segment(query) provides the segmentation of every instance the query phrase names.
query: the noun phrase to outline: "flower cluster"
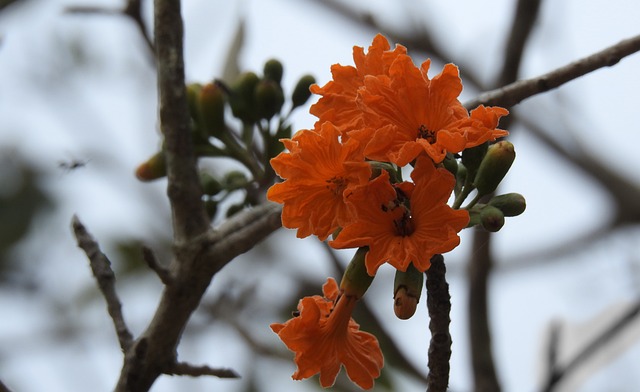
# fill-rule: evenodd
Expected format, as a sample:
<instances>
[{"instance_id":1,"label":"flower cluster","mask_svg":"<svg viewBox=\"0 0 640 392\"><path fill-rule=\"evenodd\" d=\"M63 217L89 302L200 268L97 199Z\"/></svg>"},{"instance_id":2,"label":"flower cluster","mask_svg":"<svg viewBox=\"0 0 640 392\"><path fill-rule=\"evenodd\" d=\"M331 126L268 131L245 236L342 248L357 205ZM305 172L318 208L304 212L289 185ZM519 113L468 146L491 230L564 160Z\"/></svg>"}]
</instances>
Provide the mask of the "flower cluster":
<instances>
[{"instance_id":1,"label":"flower cluster","mask_svg":"<svg viewBox=\"0 0 640 392\"><path fill-rule=\"evenodd\" d=\"M397 45L393 51L383 35L377 35L366 53L362 47L355 47L353 55L355 66L332 65L333 79L323 86L311 85L311 92L321 96L309 111L319 118L312 129L299 131L291 138L282 140L287 150L271 160L272 168L285 181L272 185L267 194L268 199L283 204L282 221L285 227L297 229L298 238L315 235L322 241L333 235L330 246L339 249L357 247L365 250L362 271L372 278L385 262L403 272L413 268L421 274L429 268L431 256L453 250L460 242L458 233L470 223L469 210L449 207L448 202L456 186L456 177L445 166L445 159L453 159L465 150L486 144L508 134L497 127L500 118L508 113L504 108L480 106L469 112L458 99L463 88L457 67L448 63L437 76L429 79L430 60L416 67L404 47ZM283 324L273 324L272 328L296 355L297 370L293 377L299 380L320 373L320 382L324 387L332 385L341 364L345 366L348 376L362 388L371 388L382 367L382 357L374 337L358 330L357 324L349 319L355 302L361 295L346 295L358 278L344 276L339 293L334 282L325 284L325 297L307 297L300 301L298 316ZM403 167L405 173L411 169L411 181L402 181Z\"/></svg>"}]
</instances>

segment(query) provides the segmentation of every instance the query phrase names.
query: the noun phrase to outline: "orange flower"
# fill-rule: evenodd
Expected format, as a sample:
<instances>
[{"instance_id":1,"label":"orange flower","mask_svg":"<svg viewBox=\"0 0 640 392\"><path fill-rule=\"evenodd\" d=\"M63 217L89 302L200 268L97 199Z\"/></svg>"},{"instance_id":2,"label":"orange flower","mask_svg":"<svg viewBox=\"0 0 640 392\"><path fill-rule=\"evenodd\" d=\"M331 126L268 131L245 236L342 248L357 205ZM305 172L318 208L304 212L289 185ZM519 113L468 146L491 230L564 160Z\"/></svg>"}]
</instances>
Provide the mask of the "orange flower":
<instances>
[{"instance_id":1,"label":"orange flower","mask_svg":"<svg viewBox=\"0 0 640 392\"><path fill-rule=\"evenodd\" d=\"M323 241L348 219L348 211L343 199L343 192L350 186L366 183L371 175L371 168L360 153L359 143L354 140L341 144L338 130L330 123L323 123L320 129L299 131L292 139L282 139L289 152L283 152L271 160L271 164L278 175L286 180L281 183L277 183L268 190L267 196L269 200L284 204L282 215L283 226L290 228L298 228L297 236L301 238L314 234Z\"/></svg>"},{"instance_id":2,"label":"orange flower","mask_svg":"<svg viewBox=\"0 0 640 392\"><path fill-rule=\"evenodd\" d=\"M430 267L430 259L434 254L448 252L457 246L460 240L457 233L469 223L468 211L462 210L454 210L446 204L450 196L455 183L453 175L443 168L436 168L431 160L424 156L419 158L411 175L415 185L409 196L404 190L398 192L398 188L391 185L386 171L366 185L357 187L345 194L347 202L354 213L354 220L345 226L335 240L330 242L331 246L338 249L354 247L370 246L365 261L368 274L373 276L382 263L388 262L397 269L405 271L410 263L423 272Z\"/></svg>"},{"instance_id":3,"label":"orange flower","mask_svg":"<svg viewBox=\"0 0 640 392\"><path fill-rule=\"evenodd\" d=\"M377 34L365 55L363 47L354 46L353 55L355 67L336 64L331 67L333 79L324 86L312 85L311 91L322 96L310 109L310 113L318 117L322 121L332 121L346 136L345 131L361 127L361 112L356 103L357 90L362 87L365 76L370 75L386 75L392 62L399 56L406 56L406 48L398 44L392 52L389 44L384 36Z\"/></svg>"},{"instance_id":4,"label":"orange flower","mask_svg":"<svg viewBox=\"0 0 640 392\"><path fill-rule=\"evenodd\" d=\"M359 90L357 100L363 113L363 120L367 127L350 135L368 143L365 148L365 155L372 160L389 161L403 167L424 151L437 163L443 160L447 152L457 153L463 150L506 135L506 131L495 129L499 118L508 113L504 108L480 108L470 116L458 99L462 86L457 67L452 64L447 64L441 73L430 80L427 75L431 60L425 61L419 70L410 58L405 56L397 58L390 67L387 76L368 77L364 78L364 88Z\"/></svg>"},{"instance_id":5,"label":"orange flower","mask_svg":"<svg viewBox=\"0 0 640 392\"><path fill-rule=\"evenodd\" d=\"M298 368L291 378L298 380L308 378L320 372L320 382L323 387L333 386L341 365L345 367L347 374L352 381L365 390L373 387L374 379L378 377L383 364L383 357L377 339L373 335L359 330L359 325L350 317L357 300L355 296L340 295L337 283L330 277L323 286L324 298L320 296L306 297L300 300L298 307L300 314L282 324L275 323L270 326L289 349L295 352L295 362Z\"/></svg>"}]
</instances>

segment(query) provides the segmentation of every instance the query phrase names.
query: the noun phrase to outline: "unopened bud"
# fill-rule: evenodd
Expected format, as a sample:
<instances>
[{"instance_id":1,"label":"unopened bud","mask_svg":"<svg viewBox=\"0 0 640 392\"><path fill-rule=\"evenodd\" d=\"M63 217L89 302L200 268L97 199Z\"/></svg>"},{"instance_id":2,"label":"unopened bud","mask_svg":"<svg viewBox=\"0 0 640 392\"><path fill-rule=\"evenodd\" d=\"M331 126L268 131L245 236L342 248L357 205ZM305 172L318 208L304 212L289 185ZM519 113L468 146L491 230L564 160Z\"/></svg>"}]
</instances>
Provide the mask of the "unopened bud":
<instances>
[{"instance_id":1,"label":"unopened bud","mask_svg":"<svg viewBox=\"0 0 640 392\"><path fill-rule=\"evenodd\" d=\"M281 62L275 59L270 59L264 64L263 73L265 79L273 81L277 84L280 84L282 79L283 73L283 66Z\"/></svg>"},{"instance_id":2,"label":"unopened bud","mask_svg":"<svg viewBox=\"0 0 640 392\"><path fill-rule=\"evenodd\" d=\"M166 176L167 174L164 152L160 151L154 155L146 161L138 166L135 172L136 177L140 180L145 182L150 181L161 178Z\"/></svg>"},{"instance_id":3,"label":"unopened bud","mask_svg":"<svg viewBox=\"0 0 640 392\"><path fill-rule=\"evenodd\" d=\"M301 106L305 104L311 95L310 86L316 83L315 78L310 75L304 75L297 83L293 91L291 99L292 101L292 109Z\"/></svg>"},{"instance_id":4,"label":"unopened bud","mask_svg":"<svg viewBox=\"0 0 640 392\"><path fill-rule=\"evenodd\" d=\"M524 197L520 194L516 193L509 193L493 197L488 204L497 208L504 214L504 216L510 217L517 216L521 214L525 211L526 207L526 201Z\"/></svg>"},{"instance_id":5,"label":"unopened bud","mask_svg":"<svg viewBox=\"0 0 640 392\"><path fill-rule=\"evenodd\" d=\"M480 195L486 195L494 191L505 176L515 159L515 152L513 144L507 141L501 141L489 147L487 152L478 169L474 183Z\"/></svg>"},{"instance_id":6,"label":"unopened bud","mask_svg":"<svg viewBox=\"0 0 640 392\"><path fill-rule=\"evenodd\" d=\"M456 159L454 158L452 154L448 153L444 159L442 163L445 168L446 169L455 176L456 176L458 168L458 163Z\"/></svg>"},{"instance_id":7,"label":"unopened bud","mask_svg":"<svg viewBox=\"0 0 640 392\"><path fill-rule=\"evenodd\" d=\"M223 89L213 83L208 83L201 88L198 102L199 118L202 126L207 135L214 136L219 135L225 129L225 121L224 117L226 98Z\"/></svg>"},{"instance_id":8,"label":"unopened bud","mask_svg":"<svg viewBox=\"0 0 640 392\"><path fill-rule=\"evenodd\" d=\"M505 217L503 213L497 208L493 206L487 205L480 212L480 220L482 225L485 230L492 232L496 232L501 229L505 222Z\"/></svg>"},{"instance_id":9,"label":"unopened bud","mask_svg":"<svg viewBox=\"0 0 640 392\"><path fill-rule=\"evenodd\" d=\"M461 162L465 166L472 177L476 174L481 163L488 150L489 144L490 143L486 142L477 146L463 150L461 154L462 155Z\"/></svg>"},{"instance_id":10,"label":"unopened bud","mask_svg":"<svg viewBox=\"0 0 640 392\"><path fill-rule=\"evenodd\" d=\"M347 267L344 273L340 284L340 288L345 295L354 296L357 298L361 298L366 292L372 282L374 277L368 274L365 264L365 256L369 249L368 247L361 247L356 252L353 258Z\"/></svg>"},{"instance_id":11,"label":"unopened bud","mask_svg":"<svg viewBox=\"0 0 640 392\"><path fill-rule=\"evenodd\" d=\"M266 79L259 82L256 87L254 93L254 99L256 106L256 114L258 118L271 119L275 114L279 113L284 103L284 95L281 86L277 83L271 80Z\"/></svg>"},{"instance_id":12,"label":"unopened bud","mask_svg":"<svg viewBox=\"0 0 640 392\"><path fill-rule=\"evenodd\" d=\"M418 270L411 263L405 271L396 270L394 281L394 312L398 318L404 320L408 319L414 315L421 296L423 285L424 275Z\"/></svg>"},{"instance_id":13,"label":"unopened bud","mask_svg":"<svg viewBox=\"0 0 640 392\"><path fill-rule=\"evenodd\" d=\"M231 87L229 102L234 116L240 119L244 122L252 123L256 120L254 96L254 92L259 80L258 76L252 72L246 72L241 74Z\"/></svg>"}]
</instances>

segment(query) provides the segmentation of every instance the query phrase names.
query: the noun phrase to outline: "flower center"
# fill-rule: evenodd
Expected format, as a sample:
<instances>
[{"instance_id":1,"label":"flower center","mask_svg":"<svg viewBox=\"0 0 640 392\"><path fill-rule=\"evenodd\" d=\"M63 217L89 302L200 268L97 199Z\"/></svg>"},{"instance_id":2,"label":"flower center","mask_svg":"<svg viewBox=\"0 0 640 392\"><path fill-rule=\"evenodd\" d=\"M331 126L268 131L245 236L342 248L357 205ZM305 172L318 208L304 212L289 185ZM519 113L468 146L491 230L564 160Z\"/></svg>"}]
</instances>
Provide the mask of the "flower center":
<instances>
[{"instance_id":1,"label":"flower center","mask_svg":"<svg viewBox=\"0 0 640 392\"><path fill-rule=\"evenodd\" d=\"M421 138L427 140L430 144L434 144L436 141L436 132L428 129L425 125L422 124L418 129L418 138Z\"/></svg>"},{"instance_id":2,"label":"flower center","mask_svg":"<svg viewBox=\"0 0 640 392\"><path fill-rule=\"evenodd\" d=\"M411 218L409 210L405 210L402 216L397 219L393 221L397 234L404 237L410 236L414 232L415 228Z\"/></svg>"},{"instance_id":3,"label":"flower center","mask_svg":"<svg viewBox=\"0 0 640 392\"><path fill-rule=\"evenodd\" d=\"M336 196L342 196L343 191L346 187L346 181L343 177L335 176L330 179L326 180L327 185L326 186L327 189Z\"/></svg>"}]
</instances>

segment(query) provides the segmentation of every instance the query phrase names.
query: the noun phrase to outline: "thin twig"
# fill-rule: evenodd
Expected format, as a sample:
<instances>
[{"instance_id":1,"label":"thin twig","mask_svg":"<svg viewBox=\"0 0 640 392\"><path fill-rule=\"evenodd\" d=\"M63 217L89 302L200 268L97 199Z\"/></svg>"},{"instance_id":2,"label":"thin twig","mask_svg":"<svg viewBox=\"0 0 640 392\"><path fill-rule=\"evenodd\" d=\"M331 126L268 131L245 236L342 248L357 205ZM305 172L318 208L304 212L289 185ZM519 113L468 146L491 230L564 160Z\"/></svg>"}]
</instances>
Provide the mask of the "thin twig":
<instances>
[{"instance_id":1,"label":"thin twig","mask_svg":"<svg viewBox=\"0 0 640 392\"><path fill-rule=\"evenodd\" d=\"M176 375L197 377L202 376L213 376L221 378L240 378L240 375L234 370L226 368L213 368L206 365L201 365L197 366L183 362L176 362L163 372L169 375Z\"/></svg>"},{"instance_id":2,"label":"thin twig","mask_svg":"<svg viewBox=\"0 0 640 392\"><path fill-rule=\"evenodd\" d=\"M619 42L619 43L603 50L571 63L546 74L533 78L519 81L497 89L483 93L473 100L463 103L466 108L474 108L482 104L488 106L500 106L509 108L532 96L558 87L570 81L601 68L615 65L623 58L640 51L640 35Z\"/></svg>"},{"instance_id":3,"label":"thin twig","mask_svg":"<svg viewBox=\"0 0 640 392\"><path fill-rule=\"evenodd\" d=\"M143 245L142 250L144 259L147 264L158 276L162 282L166 285L172 284L172 278L169 270L160 264L151 249Z\"/></svg>"},{"instance_id":4,"label":"thin twig","mask_svg":"<svg viewBox=\"0 0 640 392\"><path fill-rule=\"evenodd\" d=\"M431 258L431 266L426 272L427 307L430 320L429 327L431 338L428 354L428 361L429 373L427 377L427 392L446 392L449 381L450 362L452 339L449 331L451 304L449 290L449 286L446 280L446 269L443 256L438 253Z\"/></svg>"},{"instance_id":5,"label":"thin twig","mask_svg":"<svg viewBox=\"0 0 640 392\"><path fill-rule=\"evenodd\" d=\"M115 289L115 276L111 268L111 264L107 257L101 252L98 244L88 232L75 214L72 219L72 226L79 246L85 253L89 259L92 271L97 281L99 288L107 303L108 312L113 321L120 345L124 353L131 345L133 338L124 320L121 303Z\"/></svg>"}]
</instances>

